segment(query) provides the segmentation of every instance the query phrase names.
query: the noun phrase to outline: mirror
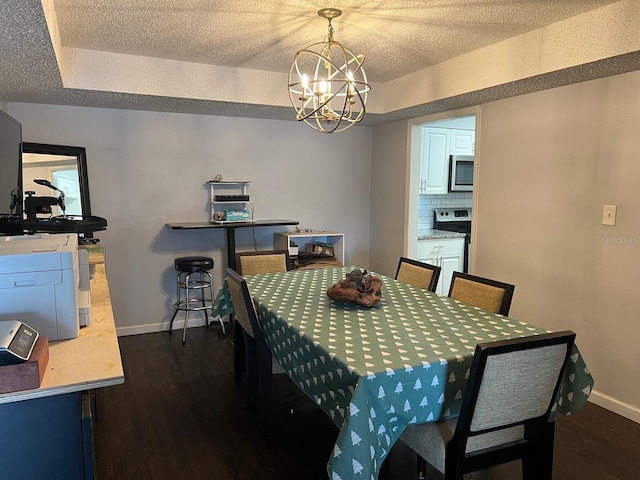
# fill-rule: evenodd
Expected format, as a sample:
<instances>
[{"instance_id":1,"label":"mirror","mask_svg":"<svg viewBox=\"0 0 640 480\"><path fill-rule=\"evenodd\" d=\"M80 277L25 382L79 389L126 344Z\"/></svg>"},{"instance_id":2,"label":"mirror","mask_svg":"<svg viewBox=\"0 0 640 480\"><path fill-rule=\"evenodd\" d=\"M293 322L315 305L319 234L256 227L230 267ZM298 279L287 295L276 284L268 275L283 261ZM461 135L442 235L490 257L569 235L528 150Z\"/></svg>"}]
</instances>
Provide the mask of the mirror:
<instances>
[{"instance_id":1,"label":"mirror","mask_svg":"<svg viewBox=\"0 0 640 480\"><path fill-rule=\"evenodd\" d=\"M86 160L86 150L82 147L63 146L22 142L22 154L23 192L34 191L36 196L56 196L57 192L46 186L35 184L34 179L45 179L65 193L66 215L90 217L91 213ZM54 206L52 215L56 216L64 214L59 206Z\"/></svg>"}]
</instances>

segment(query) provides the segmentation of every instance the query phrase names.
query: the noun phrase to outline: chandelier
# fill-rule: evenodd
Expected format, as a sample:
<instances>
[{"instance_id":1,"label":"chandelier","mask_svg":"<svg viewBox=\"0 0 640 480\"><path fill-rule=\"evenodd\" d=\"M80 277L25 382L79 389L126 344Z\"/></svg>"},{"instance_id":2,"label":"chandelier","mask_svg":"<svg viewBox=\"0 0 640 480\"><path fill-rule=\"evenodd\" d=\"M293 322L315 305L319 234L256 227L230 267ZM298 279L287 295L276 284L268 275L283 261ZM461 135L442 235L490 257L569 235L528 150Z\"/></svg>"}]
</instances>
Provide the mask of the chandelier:
<instances>
[{"instance_id":1,"label":"chandelier","mask_svg":"<svg viewBox=\"0 0 640 480\"><path fill-rule=\"evenodd\" d=\"M334 30L331 21L342 14L341 10L332 8L318 10L319 16L328 20L328 36L326 41L315 43L297 52L289 73L288 86L290 99L298 120L323 133L331 133L343 131L361 120L365 114L365 105L370 87L363 69L364 55L355 55L341 44L333 39Z\"/></svg>"}]
</instances>

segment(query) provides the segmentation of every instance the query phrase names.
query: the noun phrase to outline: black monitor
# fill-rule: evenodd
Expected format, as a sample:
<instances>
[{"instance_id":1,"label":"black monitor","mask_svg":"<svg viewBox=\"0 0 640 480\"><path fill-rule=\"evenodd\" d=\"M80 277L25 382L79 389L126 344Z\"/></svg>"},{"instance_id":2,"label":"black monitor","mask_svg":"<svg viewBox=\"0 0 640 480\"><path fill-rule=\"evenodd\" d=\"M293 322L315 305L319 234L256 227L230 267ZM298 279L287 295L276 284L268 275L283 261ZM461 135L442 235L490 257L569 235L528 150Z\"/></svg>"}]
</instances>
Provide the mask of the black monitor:
<instances>
[{"instance_id":1,"label":"black monitor","mask_svg":"<svg viewBox=\"0 0 640 480\"><path fill-rule=\"evenodd\" d=\"M22 149L21 124L16 120L4 112L0 110L0 217L15 217L22 220L23 210L22 173Z\"/></svg>"}]
</instances>

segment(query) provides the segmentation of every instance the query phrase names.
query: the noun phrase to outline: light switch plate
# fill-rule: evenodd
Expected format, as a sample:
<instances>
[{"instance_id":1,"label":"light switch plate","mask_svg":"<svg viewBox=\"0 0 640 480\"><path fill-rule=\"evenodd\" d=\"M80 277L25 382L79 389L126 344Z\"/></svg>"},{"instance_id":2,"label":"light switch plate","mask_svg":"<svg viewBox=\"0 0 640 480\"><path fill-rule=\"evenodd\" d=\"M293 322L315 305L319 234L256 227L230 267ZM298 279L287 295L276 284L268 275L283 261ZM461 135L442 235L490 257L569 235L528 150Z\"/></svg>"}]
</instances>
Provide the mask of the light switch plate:
<instances>
[{"instance_id":1,"label":"light switch plate","mask_svg":"<svg viewBox=\"0 0 640 480\"><path fill-rule=\"evenodd\" d=\"M616 221L616 215L617 207L613 205L604 205L603 209L603 213L602 224L605 225L614 226Z\"/></svg>"}]
</instances>

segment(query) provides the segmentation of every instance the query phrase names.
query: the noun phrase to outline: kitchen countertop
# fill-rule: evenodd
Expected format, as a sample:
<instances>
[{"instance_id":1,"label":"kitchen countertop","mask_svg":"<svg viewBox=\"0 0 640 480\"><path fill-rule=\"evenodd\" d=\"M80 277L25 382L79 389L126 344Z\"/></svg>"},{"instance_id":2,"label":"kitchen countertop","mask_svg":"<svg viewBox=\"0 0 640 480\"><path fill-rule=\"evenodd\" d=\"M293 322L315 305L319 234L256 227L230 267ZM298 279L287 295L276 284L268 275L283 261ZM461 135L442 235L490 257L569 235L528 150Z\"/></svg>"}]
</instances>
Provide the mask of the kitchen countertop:
<instances>
[{"instance_id":1,"label":"kitchen countertop","mask_svg":"<svg viewBox=\"0 0 640 480\"><path fill-rule=\"evenodd\" d=\"M464 233L445 231L444 230L430 229L431 230L426 230L422 232L418 235L418 240L440 239L443 238L462 238L466 237Z\"/></svg>"},{"instance_id":2,"label":"kitchen countertop","mask_svg":"<svg viewBox=\"0 0 640 480\"><path fill-rule=\"evenodd\" d=\"M88 326L81 328L78 338L50 342L48 364L39 388L8 393L0 395L0 404L51 396L124 383L124 375L108 286L104 265L96 265L96 276L90 281L91 291L91 320Z\"/></svg>"}]
</instances>

